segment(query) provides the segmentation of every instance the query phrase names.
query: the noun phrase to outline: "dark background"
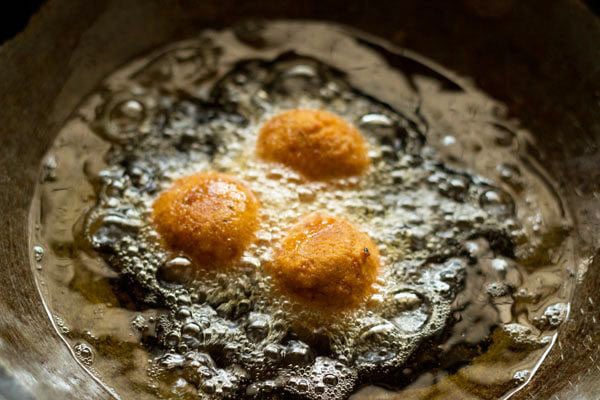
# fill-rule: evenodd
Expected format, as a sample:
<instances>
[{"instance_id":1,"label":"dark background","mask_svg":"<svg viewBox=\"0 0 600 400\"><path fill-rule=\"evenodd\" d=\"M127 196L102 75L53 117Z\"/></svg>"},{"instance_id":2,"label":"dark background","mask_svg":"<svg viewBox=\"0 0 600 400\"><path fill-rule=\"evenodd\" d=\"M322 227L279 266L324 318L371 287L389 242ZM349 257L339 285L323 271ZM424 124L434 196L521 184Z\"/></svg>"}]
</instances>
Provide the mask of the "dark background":
<instances>
[{"instance_id":1,"label":"dark background","mask_svg":"<svg viewBox=\"0 0 600 400\"><path fill-rule=\"evenodd\" d=\"M35 14L44 3L52 0L23 0L10 3L10 10L6 2L4 9L0 11L0 44L1 44L10 39L25 28L31 16ZM600 0L582 0L596 15L600 15Z\"/></svg>"},{"instance_id":2,"label":"dark background","mask_svg":"<svg viewBox=\"0 0 600 400\"><path fill-rule=\"evenodd\" d=\"M16 34L24 29L31 16L37 12L37 11L46 0L20 0L22 1L4 2L4 6L0 11L0 44L16 35Z\"/></svg>"}]
</instances>

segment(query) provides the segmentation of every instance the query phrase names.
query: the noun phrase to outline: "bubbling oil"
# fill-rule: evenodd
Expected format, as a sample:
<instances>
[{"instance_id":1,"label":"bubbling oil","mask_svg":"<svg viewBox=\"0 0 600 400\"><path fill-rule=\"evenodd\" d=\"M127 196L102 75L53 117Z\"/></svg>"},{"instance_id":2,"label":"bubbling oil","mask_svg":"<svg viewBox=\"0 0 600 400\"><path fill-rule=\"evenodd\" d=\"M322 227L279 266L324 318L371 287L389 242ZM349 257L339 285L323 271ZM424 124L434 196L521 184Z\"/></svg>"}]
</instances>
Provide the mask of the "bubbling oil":
<instances>
[{"instance_id":1,"label":"bubbling oil","mask_svg":"<svg viewBox=\"0 0 600 400\"><path fill-rule=\"evenodd\" d=\"M568 250L567 218L555 193L513 146L522 138L500 121L498 106L473 89L466 90L425 66L416 74L395 69L366 41L336 27L314 23L275 22L263 25L245 25L231 30L203 32L199 37L174 44L128 64L105 80L103 87L86 99L59 135L44 168L39 191L39 229L33 231L36 271L42 292L60 328L79 361L123 398L143 395L158 398L270 398L341 399L351 395L380 398L400 391L408 398L498 398L526 382L553 341L555 331L568 314L569 280L565 279ZM302 216L316 211L347 218L376 241L383 261L376 293L357 309L329 312L312 310L277 292L263 268L286 231ZM151 222L151 207L158 193L179 177L208 170L230 174L245 182L261 202L261 220L254 245L249 246L235 266L225 271L207 271L187 256L164 248ZM371 167L363 176L310 182L288 168L259 160L255 154L256 137L262 124L272 116L292 108L326 109L358 127L368 142ZM491 110L478 109L483 105L495 104Z\"/></svg>"}]
</instances>

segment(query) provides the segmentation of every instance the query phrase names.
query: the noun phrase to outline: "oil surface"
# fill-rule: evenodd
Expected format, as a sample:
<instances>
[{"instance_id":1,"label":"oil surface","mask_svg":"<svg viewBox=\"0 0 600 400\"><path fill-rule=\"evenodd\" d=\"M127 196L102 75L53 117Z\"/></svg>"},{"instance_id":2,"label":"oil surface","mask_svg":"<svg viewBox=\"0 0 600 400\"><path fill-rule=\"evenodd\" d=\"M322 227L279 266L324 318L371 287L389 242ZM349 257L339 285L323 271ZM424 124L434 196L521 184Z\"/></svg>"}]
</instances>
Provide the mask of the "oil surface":
<instances>
[{"instance_id":1,"label":"oil surface","mask_svg":"<svg viewBox=\"0 0 600 400\"><path fill-rule=\"evenodd\" d=\"M567 316L570 291L568 219L548 177L525 150L536 146L516 121L506 121L502 106L418 57L402 55L386 45L336 26L313 23L274 22L239 26L231 30L203 32L196 38L173 44L129 63L105 80L102 87L87 98L59 134L44 163L34 208L33 257L40 288L56 325L80 363L122 398L343 398L492 399L506 396L528 381L554 341L557 328ZM381 251L383 266L376 293L359 309L329 315L310 311L277 293L262 269L285 232L301 216L315 210L346 217L375 239ZM261 222L256 243L247 250L236 267L227 272L201 272L189 258L163 249L149 220L150 207L157 194L176 178L206 169L233 174L245 182L261 201ZM311 183L287 168L259 161L254 154L256 136L263 121L283 110L300 107L329 109L360 128L369 143L372 166L363 177Z\"/></svg>"}]
</instances>

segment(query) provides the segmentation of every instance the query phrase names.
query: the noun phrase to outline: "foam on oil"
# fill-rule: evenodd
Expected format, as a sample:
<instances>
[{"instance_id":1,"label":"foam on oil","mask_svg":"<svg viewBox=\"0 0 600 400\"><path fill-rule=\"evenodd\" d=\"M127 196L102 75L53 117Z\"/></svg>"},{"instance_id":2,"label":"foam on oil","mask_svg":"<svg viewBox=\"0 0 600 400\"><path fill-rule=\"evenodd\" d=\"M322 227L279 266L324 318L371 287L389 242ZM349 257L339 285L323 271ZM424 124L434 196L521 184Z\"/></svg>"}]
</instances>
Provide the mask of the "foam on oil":
<instances>
[{"instance_id":1,"label":"foam on oil","mask_svg":"<svg viewBox=\"0 0 600 400\"><path fill-rule=\"evenodd\" d=\"M90 96L62 130L44 166L40 195L39 229L34 232L37 271L46 300L79 360L124 398L145 394L160 398L287 397L341 399L353 393L382 397L388 389L401 390L408 399L462 395L466 398L496 398L527 381L568 310L569 285L566 276L566 217L555 194L514 148L527 134L509 129L499 106L475 91L448 86L438 73L406 75L388 65L374 47L337 28L320 24L283 22L201 34L198 38L176 43L129 64L109 77L99 91ZM346 217L370 235L380 247L383 266L377 292L361 308L332 315L313 312L276 293L261 268L287 229L312 210ZM248 248L236 267L227 272L201 272L184 254L173 254L162 247L148 218L156 194L178 177L204 170L224 171L244 180L261 201L261 224L255 244ZM260 124L277 113L290 108L321 108L334 112L360 128L370 145L371 168L365 176L324 182L308 182L287 168L258 161L253 153Z\"/></svg>"}]
</instances>

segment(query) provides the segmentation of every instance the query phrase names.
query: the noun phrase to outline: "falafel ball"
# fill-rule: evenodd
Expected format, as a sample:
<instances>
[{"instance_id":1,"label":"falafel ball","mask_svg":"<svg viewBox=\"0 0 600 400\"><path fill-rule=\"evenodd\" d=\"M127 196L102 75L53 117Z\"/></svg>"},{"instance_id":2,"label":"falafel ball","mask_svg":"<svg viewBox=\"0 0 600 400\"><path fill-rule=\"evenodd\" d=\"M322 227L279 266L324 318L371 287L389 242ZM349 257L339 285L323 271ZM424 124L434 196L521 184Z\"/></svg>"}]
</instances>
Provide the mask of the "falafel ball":
<instances>
[{"instance_id":1,"label":"falafel ball","mask_svg":"<svg viewBox=\"0 0 600 400\"><path fill-rule=\"evenodd\" d=\"M329 216L318 213L313 213L304 217L290 229L276 252L274 260L267 268L279 289L304 303L330 308L345 308L357 306L374 291L372 286L377 277L380 265L380 259L377 246L366 233L361 232L348 221L342 218Z\"/></svg>"},{"instance_id":2,"label":"falafel ball","mask_svg":"<svg viewBox=\"0 0 600 400\"><path fill-rule=\"evenodd\" d=\"M253 240L259 221L259 204L253 193L240 181L229 175L213 172L203 172L176 180L171 187L161 193L154 202L152 216L156 229L168 247L173 250L183 252L204 267L224 266L236 260Z\"/></svg>"},{"instance_id":3,"label":"falafel ball","mask_svg":"<svg viewBox=\"0 0 600 400\"><path fill-rule=\"evenodd\" d=\"M367 153L367 145L365 140L357 129L335 114L324 110L294 109L280 113L268 120L262 127L259 133L257 144L257 153L260 158L269 161L281 163L296 170L309 179L314 180L324 180L359 175L363 173L371 164Z\"/></svg>"}]
</instances>

